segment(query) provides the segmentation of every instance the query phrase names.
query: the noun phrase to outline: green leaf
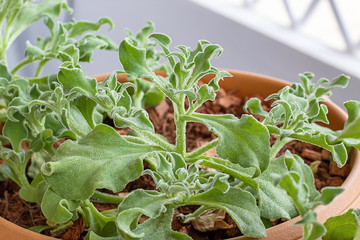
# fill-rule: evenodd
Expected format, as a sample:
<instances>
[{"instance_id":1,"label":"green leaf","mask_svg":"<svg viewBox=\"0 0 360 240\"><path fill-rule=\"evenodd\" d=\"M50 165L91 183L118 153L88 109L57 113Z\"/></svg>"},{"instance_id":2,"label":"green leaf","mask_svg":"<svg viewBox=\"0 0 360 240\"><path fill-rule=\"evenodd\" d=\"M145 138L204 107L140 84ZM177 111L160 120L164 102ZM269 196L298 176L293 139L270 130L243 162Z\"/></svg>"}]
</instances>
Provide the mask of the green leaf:
<instances>
[{"instance_id":1,"label":"green leaf","mask_svg":"<svg viewBox=\"0 0 360 240\"><path fill-rule=\"evenodd\" d=\"M137 221L142 213L142 209L137 208L122 212L118 215L117 220L117 225L119 229L120 234L124 239L129 240L139 239L146 240L151 240L155 239L160 240L191 240L192 238L185 234L171 230L171 223L173 216L173 210L169 208L166 212L154 219L150 219L139 225L137 225Z\"/></svg>"},{"instance_id":2,"label":"green leaf","mask_svg":"<svg viewBox=\"0 0 360 240\"><path fill-rule=\"evenodd\" d=\"M86 32L89 31L95 31L99 30L102 25L107 24L110 26L110 30L114 27L113 23L111 19L107 17L100 17L97 22L93 23L94 22L83 21L71 22L64 26L69 29L71 24L71 30L69 34L69 37L73 37L81 35Z\"/></svg>"},{"instance_id":3,"label":"green leaf","mask_svg":"<svg viewBox=\"0 0 360 240\"><path fill-rule=\"evenodd\" d=\"M223 49L219 45L215 44L210 44L205 47L204 52L200 52L195 56L194 61L194 68L192 72L191 79L187 84L186 88L190 88L194 86L201 75L203 73L207 71L211 68L210 60L216 53L218 57L222 53Z\"/></svg>"},{"instance_id":4,"label":"green leaf","mask_svg":"<svg viewBox=\"0 0 360 240\"><path fill-rule=\"evenodd\" d=\"M332 88L345 88L347 85L350 77L345 75L341 75L339 76L333 80L331 81L330 86Z\"/></svg>"},{"instance_id":5,"label":"green leaf","mask_svg":"<svg viewBox=\"0 0 360 240\"><path fill-rule=\"evenodd\" d=\"M107 48L108 44L108 43L103 40L92 34L87 34L80 40L76 43L77 48L78 46L79 51L80 61L87 62L92 62L92 56L94 51L98 49L102 49Z\"/></svg>"},{"instance_id":6,"label":"green leaf","mask_svg":"<svg viewBox=\"0 0 360 240\"><path fill-rule=\"evenodd\" d=\"M45 52L40 48L31 44L28 40L26 43L26 47L25 56L28 57L32 57L41 56L45 55Z\"/></svg>"},{"instance_id":7,"label":"green leaf","mask_svg":"<svg viewBox=\"0 0 360 240\"><path fill-rule=\"evenodd\" d=\"M126 72L139 78L154 77L156 78L155 74L153 73L147 65L146 60L146 50L144 49L139 49L134 46L130 43L130 39L125 39L120 43L119 50L119 58Z\"/></svg>"},{"instance_id":8,"label":"green leaf","mask_svg":"<svg viewBox=\"0 0 360 240\"><path fill-rule=\"evenodd\" d=\"M297 174L301 179L301 184L305 185L309 199L312 200L316 199L319 195L319 193L316 189L315 186L315 182L313 173L310 168L304 161L301 157L295 154L292 154L288 151L286 151L285 156L285 162L289 171L290 171Z\"/></svg>"},{"instance_id":9,"label":"green leaf","mask_svg":"<svg viewBox=\"0 0 360 240\"><path fill-rule=\"evenodd\" d=\"M344 129L341 131L337 138L337 140L341 140L345 142L348 145L353 146L359 149L360 149L360 102L356 101L349 101L344 104L348 112L348 120L346 121Z\"/></svg>"},{"instance_id":10,"label":"green leaf","mask_svg":"<svg viewBox=\"0 0 360 240\"><path fill-rule=\"evenodd\" d=\"M96 88L96 79L94 78L90 78L85 76L84 72L80 69L75 67L72 62L65 62L60 66L60 70L58 74L58 78L59 82L63 85L63 88L65 93L69 93L73 91L80 91L86 96L93 96L97 93Z\"/></svg>"},{"instance_id":11,"label":"green leaf","mask_svg":"<svg viewBox=\"0 0 360 240\"><path fill-rule=\"evenodd\" d=\"M38 233L40 233L46 230L53 228L52 226L46 225L39 225L35 226L28 228L28 230Z\"/></svg>"},{"instance_id":12,"label":"green leaf","mask_svg":"<svg viewBox=\"0 0 360 240\"><path fill-rule=\"evenodd\" d=\"M268 114L268 112L264 111L261 104L261 100L257 98L251 98L245 103L244 107L244 111L247 112L248 112L249 109L252 113L257 114L263 117L266 117Z\"/></svg>"},{"instance_id":13,"label":"green leaf","mask_svg":"<svg viewBox=\"0 0 360 240\"><path fill-rule=\"evenodd\" d=\"M36 21L43 17L47 17L53 19L57 18L60 15L61 9L65 9L69 12L71 11L65 0L48 0L38 4L34 4L30 1L25 2L19 13L11 25L11 26L7 43L9 45L27 28Z\"/></svg>"},{"instance_id":14,"label":"green leaf","mask_svg":"<svg viewBox=\"0 0 360 240\"><path fill-rule=\"evenodd\" d=\"M335 161L340 169L346 163L348 156L346 148L344 144L342 143L331 144L328 139L328 138L327 134L319 133L315 135L308 132L303 132L305 133L295 133L290 135L289 137L319 146L326 149L330 151L332 155L332 160Z\"/></svg>"},{"instance_id":15,"label":"green leaf","mask_svg":"<svg viewBox=\"0 0 360 240\"><path fill-rule=\"evenodd\" d=\"M48 187L41 174L38 174L32 181L30 186L25 186L20 189L19 193L20 197L26 201L41 204L44 194L47 191Z\"/></svg>"},{"instance_id":16,"label":"green leaf","mask_svg":"<svg viewBox=\"0 0 360 240\"><path fill-rule=\"evenodd\" d=\"M52 161L42 166L42 170L45 180L55 192L67 199L76 200L84 200L93 195L95 189L101 188L105 188L115 192L119 192L125 187L127 183L139 177L143 169L142 164L142 157L153 151L161 150L161 148L156 146L132 143L126 140L111 127L102 124L95 127L95 129L76 143L71 141L67 141L61 145L52 160Z\"/></svg>"},{"instance_id":17,"label":"green leaf","mask_svg":"<svg viewBox=\"0 0 360 240\"><path fill-rule=\"evenodd\" d=\"M9 178L14 179L14 177L10 167L8 165L4 164L0 164L0 182L5 181Z\"/></svg>"},{"instance_id":18,"label":"green leaf","mask_svg":"<svg viewBox=\"0 0 360 240\"><path fill-rule=\"evenodd\" d=\"M187 204L192 205L203 205L214 208L219 208L225 210L232 218L236 223L240 229L243 234L250 237L265 237L266 235L265 227L262 222L260 216L260 212L256 204L255 198L250 193L245 191L241 189L234 188L230 188L228 192L223 193L219 190L214 188L206 192L196 195L192 196L188 199Z\"/></svg>"},{"instance_id":19,"label":"green leaf","mask_svg":"<svg viewBox=\"0 0 360 240\"><path fill-rule=\"evenodd\" d=\"M76 216L76 208L79 207L80 203L79 201L75 201L67 200L62 197L49 188L45 193L42 200L41 204L41 208L42 212L47 219L56 223L64 223L71 220L72 219Z\"/></svg>"},{"instance_id":20,"label":"green leaf","mask_svg":"<svg viewBox=\"0 0 360 240\"><path fill-rule=\"evenodd\" d=\"M6 64L4 64L1 60L0 63L0 78L2 78L8 81L9 81L13 78L12 77L7 68Z\"/></svg>"},{"instance_id":21,"label":"green leaf","mask_svg":"<svg viewBox=\"0 0 360 240\"><path fill-rule=\"evenodd\" d=\"M356 210L351 209L342 215L330 217L324 224L326 228L326 232L325 236L323 236L322 240L329 240L338 239L347 240L351 240L355 239L356 234L359 228L359 224L358 220L355 215L356 211Z\"/></svg>"},{"instance_id":22,"label":"green leaf","mask_svg":"<svg viewBox=\"0 0 360 240\"><path fill-rule=\"evenodd\" d=\"M133 208L140 208L143 210L143 214L151 218L157 218L161 214L167 211L165 205L171 203L171 199L163 193L159 193L155 191L146 191L142 189L137 189L129 194L118 207L118 211L121 212Z\"/></svg>"},{"instance_id":23,"label":"green leaf","mask_svg":"<svg viewBox=\"0 0 360 240\"><path fill-rule=\"evenodd\" d=\"M209 130L213 132L218 136L220 141L216 149L217 154L222 158L230 160L231 162L239 164L243 167L254 167L262 171L266 169L269 163L270 157L269 133L266 127L261 124L253 117L248 115L244 115L239 119L231 115L209 115L194 113L191 118L191 120L200 122L207 126Z\"/></svg>"},{"instance_id":24,"label":"green leaf","mask_svg":"<svg viewBox=\"0 0 360 240\"><path fill-rule=\"evenodd\" d=\"M344 190L343 188L335 187L326 187L321 190L321 194L314 200L316 202L315 205L326 205L330 203L335 197L341 194Z\"/></svg>"},{"instance_id":25,"label":"green leaf","mask_svg":"<svg viewBox=\"0 0 360 240\"><path fill-rule=\"evenodd\" d=\"M269 167L257 178L254 178L258 184L259 188L259 192L260 206L261 216L268 219L274 219L283 218L290 219L298 215L298 213L295 207L291 198L287 195L286 191L275 184L273 178L273 174L277 174L281 176L288 172L285 161L285 157L281 157L271 160Z\"/></svg>"},{"instance_id":26,"label":"green leaf","mask_svg":"<svg viewBox=\"0 0 360 240\"><path fill-rule=\"evenodd\" d=\"M9 139L12 145L12 147L14 151L19 152L20 150L22 141L26 139L28 136L28 131L26 127L24 125L24 118L18 114L17 113L17 118L20 121L16 122L9 120L7 120L3 128L3 135Z\"/></svg>"},{"instance_id":27,"label":"green leaf","mask_svg":"<svg viewBox=\"0 0 360 240\"><path fill-rule=\"evenodd\" d=\"M317 214L313 211L309 211L301 218L303 219L299 221L295 224L302 224L304 225L304 229L303 240L316 240L320 238L325 235L326 231L326 229L323 224L319 223L316 218L317 216Z\"/></svg>"}]
</instances>

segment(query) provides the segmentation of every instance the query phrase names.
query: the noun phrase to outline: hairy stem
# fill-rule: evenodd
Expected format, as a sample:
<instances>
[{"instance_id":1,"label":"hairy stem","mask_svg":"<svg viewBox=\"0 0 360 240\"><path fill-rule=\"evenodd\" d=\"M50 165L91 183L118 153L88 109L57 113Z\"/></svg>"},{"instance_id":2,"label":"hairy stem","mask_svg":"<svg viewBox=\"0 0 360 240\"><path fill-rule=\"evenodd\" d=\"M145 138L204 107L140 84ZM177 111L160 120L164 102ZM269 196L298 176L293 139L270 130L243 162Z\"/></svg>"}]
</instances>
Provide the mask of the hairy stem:
<instances>
[{"instance_id":1,"label":"hairy stem","mask_svg":"<svg viewBox=\"0 0 360 240\"><path fill-rule=\"evenodd\" d=\"M164 148L164 150L171 152L176 150L176 147L168 142L164 139L158 135L153 133L153 132L143 130L138 128L134 125L131 128L136 131L140 133L142 135L148 140L153 142L163 148Z\"/></svg>"},{"instance_id":2,"label":"hairy stem","mask_svg":"<svg viewBox=\"0 0 360 240\"><path fill-rule=\"evenodd\" d=\"M213 148L216 147L219 141L218 137L217 139L215 139L206 144L192 152L187 154L186 157L187 158L195 158L207 152Z\"/></svg>"},{"instance_id":3,"label":"hairy stem","mask_svg":"<svg viewBox=\"0 0 360 240\"><path fill-rule=\"evenodd\" d=\"M185 156L186 152L186 121L179 116L181 116L185 114L184 102L185 100L185 94L181 94L179 98L180 100L180 104L174 103L174 119L176 127L176 151L183 156Z\"/></svg>"},{"instance_id":4,"label":"hairy stem","mask_svg":"<svg viewBox=\"0 0 360 240\"><path fill-rule=\"evenodd\" d=\"M43 59L45 60L41 60L38 65L38 66L34 75L35 78L40 76L41 73L44 67L49 60L50 59Z\"/></svg>"},{"instance_id":5,"label":"hairy stem","mask_svg":"<svg viewBox=\"0 0 360 240\"><path fill-rule=\"evenodd\" d=\"M291 141L293 139L286 138L280 139L279 135L276 141L271 148L270 154L270 158L275 158L277 154L282 148L285 144Z\"/></svg>"},{"instance_id":6,"label":"hairy stem","mask_svg":"<svg viewBox=\"0 0 360 240\"><path fill-rule=\"evenodd\" d=\"M122 202L124 198L117 195L115 195L104 193L99 191L95 191L93 195L92 194L92 198L97 199L95 200L100 200L102 202L109 203L118 204Z\"/></svg>"},{"instance_id":7,"label":"hairy stem","mask_svg":"<svg viewBox=\"0 0 360 240\"><path fill-rule=\"evenodd\" d=\"M29 58L26 58L21 61L11 70L11 74L14 75L21 69L34 61L33 59L28 57Z\"/></svg>"}]
</instances>

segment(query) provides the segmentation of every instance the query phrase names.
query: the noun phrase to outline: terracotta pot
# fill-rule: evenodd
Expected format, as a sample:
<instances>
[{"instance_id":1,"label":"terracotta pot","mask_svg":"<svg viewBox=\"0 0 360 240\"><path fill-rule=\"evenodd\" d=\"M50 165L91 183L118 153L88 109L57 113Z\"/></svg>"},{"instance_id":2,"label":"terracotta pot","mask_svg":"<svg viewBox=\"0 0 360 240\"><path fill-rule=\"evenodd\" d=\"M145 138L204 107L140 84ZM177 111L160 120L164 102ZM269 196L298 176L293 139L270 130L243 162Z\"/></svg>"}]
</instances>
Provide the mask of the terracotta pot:
<instances>
[{"instance_id":1,"label":"terracotta pot","mask_svg":"<svg viewBox=\"0 0 360 240\"><path fill-rule=\"evenodd\" d=\"M354 149L350 153L351 172L342 186L345 190L341 195L335 198L333 202L326 206L321 206L317 208L318 218L319 222L325 222L327 218L343 213L350 208L360 208L360 190L357 186L360 181L360 152ZM238 89L236 96L250 96L259 95L265 98L272 93L276 92L283 87L290 84L281 80L260 75L235 71L229 71L234 77L228 78L220 82L221 87L227 91L234 89ZM54 238L35 233L29 230L20 227L0 217L0 240L50 240ZM298 217L291 220L268 229L267 232L268 237L263 239L273 240L286 239L300 239L302 236L302 226L293 224L300 219ZM339 107L329 100L325 103L327 104L329 111L328 117L330 122L330 128L334 130L342 129L348 115ZM120 74L118 79L122 82L126 80L126 74ZM253 238L241 237L237 237L230 240L244 240ZM96 77L99 81L103 81L107 75L101 75ZM210 77L205 77L203 81L209 81Z\"/></svg>"}]
</instances>

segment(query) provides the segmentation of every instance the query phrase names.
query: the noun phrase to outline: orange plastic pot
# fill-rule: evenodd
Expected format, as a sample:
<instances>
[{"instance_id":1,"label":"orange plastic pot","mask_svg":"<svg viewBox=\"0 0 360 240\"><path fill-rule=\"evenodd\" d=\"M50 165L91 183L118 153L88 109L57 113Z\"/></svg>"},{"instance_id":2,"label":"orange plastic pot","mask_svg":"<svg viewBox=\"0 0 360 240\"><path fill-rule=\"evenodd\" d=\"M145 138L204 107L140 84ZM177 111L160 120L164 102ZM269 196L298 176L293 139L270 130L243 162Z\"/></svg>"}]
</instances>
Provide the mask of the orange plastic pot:
<instances>
[{"instance_id":1,"label":"orange plastic pot","mask_svg":"<svg viewBox=\"0 0 360 240\"><path fill-rule=\"evenodd\" d=\"M328 206L321 206L317 208L318 218L319 222L325 222L327 218L344 213L350 208L360 208L360 190L357 186L360 181L360 154L358 150L353 149L349 155L349 159L351 166L351 172L342 186L345 190L341 195L336 198ZM283 87L290 84L288 82L273 78L256 74L234 71L229 71L234 77L227 78L220 82L221 87L227 91L237 89L236 95L241 96L251 96L258 95L265 97L280 90ZM0 240L50 240L54 238L35 233L29 230L20 227L0 217ZM263 239L273 240L286 239L293 240L302 238L302 227L299 225L294 225L299 219L298 217L278 225L267 229L267 233L268 237ZM325 103L328 107L329 111L328 116L330 123L329 127L334 130L342 129L344 124L347 119L347 114L339 107L329 100ZM126 75L121 73L118 77L121 82L126 81ZM109 75L101 75L96 77L98 81L102 81ZM241 237L237 237L230 240L244 240L253 238ZM205 77L204 82L209 81L210 77Z\"/></svg>"}]
</instances>

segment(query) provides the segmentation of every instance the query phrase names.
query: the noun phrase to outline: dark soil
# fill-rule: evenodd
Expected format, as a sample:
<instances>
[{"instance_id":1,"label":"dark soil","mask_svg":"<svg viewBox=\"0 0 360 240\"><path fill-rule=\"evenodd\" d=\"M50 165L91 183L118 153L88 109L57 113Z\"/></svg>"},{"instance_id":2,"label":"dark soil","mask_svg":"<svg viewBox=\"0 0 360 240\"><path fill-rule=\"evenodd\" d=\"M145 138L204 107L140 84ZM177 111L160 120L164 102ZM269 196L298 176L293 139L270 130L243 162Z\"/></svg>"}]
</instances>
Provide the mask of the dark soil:
<instances>
[{"instance_id":1,"label":"dark soil","mask_svg":"<svg viewBox=\"0 0 360 240\"><path fill-rule=\"evenodd\" d=\"M329 161L330 155L328 151L312 145L297 141L292 141L285 146L279 154L283 154L287 148L293 153L300 155L308 165L319 160L317 170L314 176L316 188L319 190L326 186L340 186L344 181L350 171L350 167L348 163L341 169L337 168L336 164ZM25 202L19 197L17 185L9 180L5 182L0 182L0 215L14 223L25 228L33 226L46 224L46 220L42 214L38 205ZM196 230L193 222L182 223L181 218L182 214L186 214L195 211L198 206L186 206L178 209L173 218L172 226L173 230L185 233L189 235L196 240L214 240L230 238L241 234L234 221L226 214L218 213L219 219L216 225L217 230L205 232ZM222 89L217 93L217 97L213 102L207 101L197 112L213 114L223 114L228 113L239 117L244 113L243 107L248 98L239 98L231 94L226 94ZM175 143L175 125L173 119L173 109L168 99L156 107L147 109L149 113L150 118L155 125L155 132L161 134L166 137L171 143ZM187 151L191 151L199 147L216 138L204 125L197 123L189 123L187 126ZM82 239L86 234L86 230L82 218L80 217L61 237L57 234L52 236L67 240ZM139 188L156 190L156 186L151 177L146 175L141 177L133 182L129 183L123 191L125 194ZM116 205L108 204L95 203L95 206L101 211L117 207ZM271 103L263 103L263 108L269 111ZM283 222L282 220L273 220L273 225ZM270 141L272 145L276 139L272 135ZM122 134L126 134L128 130L118 130ZM209 154L216 155L213 149ZM260 116L255 116L258 120L262 120ZM139 219L144 222L147 219ZM1 159L0 164L4 164Z\"/></svg>"}]
</instances>

